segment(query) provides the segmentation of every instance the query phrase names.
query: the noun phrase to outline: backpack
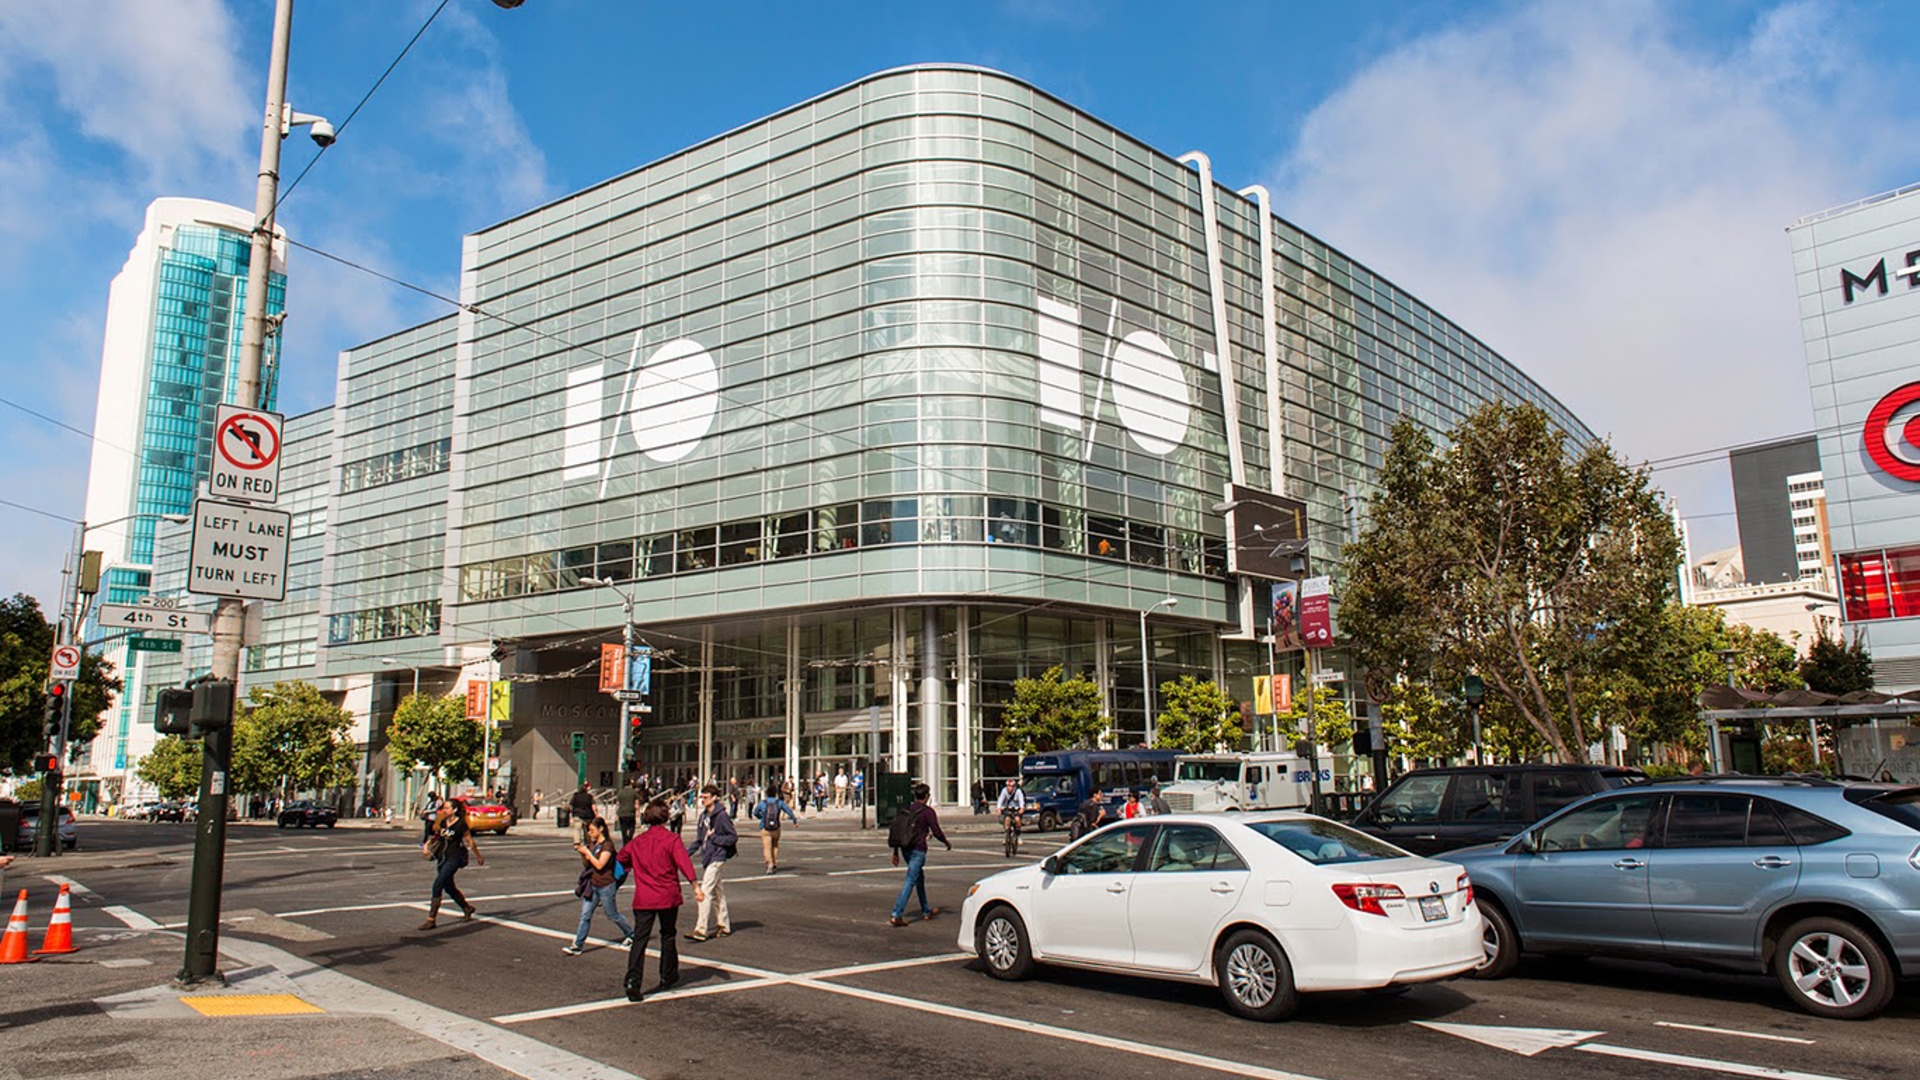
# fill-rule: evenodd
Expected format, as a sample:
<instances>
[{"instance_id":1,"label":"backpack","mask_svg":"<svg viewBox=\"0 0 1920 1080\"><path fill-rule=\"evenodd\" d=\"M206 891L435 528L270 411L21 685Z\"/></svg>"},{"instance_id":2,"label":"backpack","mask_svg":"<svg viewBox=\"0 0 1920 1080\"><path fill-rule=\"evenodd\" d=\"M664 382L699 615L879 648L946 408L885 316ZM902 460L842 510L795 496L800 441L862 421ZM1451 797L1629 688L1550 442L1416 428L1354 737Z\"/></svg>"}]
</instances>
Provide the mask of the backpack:
<instances>
[{"instance_id":1,"label":"backpack","mask_svg":"<svg viewBox=\"0 0 1920 1080\"><path fill-rule=\"evenodd\" d=\"M895 812L891 820L888 831L888 844L890 848L904 851L910 848L913 838L914 828L918 815L917 809L905 808Z\"/></svg>"},{"instance_id":2,"label":"backpack","mask_svg":"<svg viewBox=\"0 0 1920 1080\"><path fill-rule=\"evenodd\" d=\"M780 829L779 810L779 803L774 799L770 797L762 801L762 818L761 823L764 830L776 830Z\"/></svg>"}]
</instances>

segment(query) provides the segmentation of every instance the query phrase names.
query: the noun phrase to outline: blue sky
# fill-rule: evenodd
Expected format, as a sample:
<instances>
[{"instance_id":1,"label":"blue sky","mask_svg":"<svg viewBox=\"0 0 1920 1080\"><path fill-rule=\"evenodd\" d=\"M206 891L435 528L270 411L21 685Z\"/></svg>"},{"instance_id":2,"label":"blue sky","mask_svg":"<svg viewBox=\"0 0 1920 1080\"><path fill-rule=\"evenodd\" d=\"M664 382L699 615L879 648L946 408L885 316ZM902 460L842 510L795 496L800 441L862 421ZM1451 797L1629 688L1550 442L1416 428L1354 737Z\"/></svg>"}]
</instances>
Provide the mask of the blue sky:
<instances>
[{"instance_id":1,"label":"blue sky","mask_svg":"<svg viewBox=\"0 0 1920 1080\"><path fill-rule=\"evenodd\" d=\"M641 4L617 0L531 0L514 12L481 0L454 0L284 205L280 222L297 239L447 295L455 292L461 235L880 69L932 60L983 64L1024 78L1167 152L1206 151L1224 184L1268 184L1279 213L1422 297L1527 370L1636 461L1806 430L1812 425L1784 228L1796 217L1920 179L1920 111L1909 105L1920 47L1920 9L1903 2L1413 2L1394 4L1139 2ZM0 5L0 398L86 431L92 422L107 293L153 197L190 194L250 206L272 5L266 0L71 0ZM328 403L338 350L445 313L441 303L296 250L291 261L282 407L291 414ZM289 93L296 108L342 121L440 0L298 0ZM0 403L0 499L69 519L81 515L89 447L85 437ZM0 596L26 590L52 608L71 523L0 505ZM1693 522L1700 549L1734 542L1724 466L1660 472ZM286 143L285 177L305 167L315 148L299 133Z\"/></svg>"}]
</instances>

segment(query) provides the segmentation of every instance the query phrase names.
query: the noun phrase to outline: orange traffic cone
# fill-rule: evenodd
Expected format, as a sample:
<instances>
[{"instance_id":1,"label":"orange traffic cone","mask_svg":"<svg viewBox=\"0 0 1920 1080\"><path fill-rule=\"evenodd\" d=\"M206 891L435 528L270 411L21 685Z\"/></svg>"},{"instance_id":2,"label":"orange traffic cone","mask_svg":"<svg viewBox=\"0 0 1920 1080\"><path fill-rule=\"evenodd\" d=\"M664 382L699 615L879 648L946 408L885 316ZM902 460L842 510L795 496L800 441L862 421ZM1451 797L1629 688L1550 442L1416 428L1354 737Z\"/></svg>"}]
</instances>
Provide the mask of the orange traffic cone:
<instances>
[{"instance_id":1,"label":"orange traffic cone","mask_svg":"<svg viewBox=\"0 0 1920 1080\"><path fill-rule=\"evenodd\" d=\"M27 890L22 889L8 922L4 937L0 937L0 965L31 962L38 958L28 955L28 911Z\"/></svg>"},{"instance_id":2,"label":"orange traffic cone","mask_svg":"<svg viewBox=\"0 0 1920 1080\"><path fill-rule=\"evenodd\" d=\"M37 954L64 954L78 951L73 943L71 925L70 885L62 884L42 945Z\"/></svg>"}]
</instances>

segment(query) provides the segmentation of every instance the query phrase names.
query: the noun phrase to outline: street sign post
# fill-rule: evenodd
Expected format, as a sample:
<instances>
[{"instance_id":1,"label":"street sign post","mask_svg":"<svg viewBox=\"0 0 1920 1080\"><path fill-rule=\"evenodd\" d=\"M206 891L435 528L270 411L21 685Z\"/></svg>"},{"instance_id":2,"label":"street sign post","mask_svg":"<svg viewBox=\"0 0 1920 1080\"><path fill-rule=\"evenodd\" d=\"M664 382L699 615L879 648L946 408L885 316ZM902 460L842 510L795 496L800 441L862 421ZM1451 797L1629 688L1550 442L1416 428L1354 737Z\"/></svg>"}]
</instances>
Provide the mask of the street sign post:
<instances>
[{"instance_id":1,"label":"street sign post","mask_svg":"<svg viewBox=\"0 0 1920 1080\"><path fill-rule=\"evenodd\" d=\"M196 500L190 558L188 591L193 594L281 601L284 597L291 516L288 512L202 498Z\"/></svg>"},{"instance_id":2,"label":"street sign post","mask_svg":"<svg viewBox=\"0 0 1920 1080\"><path fill-rule=\"evenodd\" d=\"M142 605L102 604L99 608L99 622L102 627L207 634L212 633L212 616L210 612Z\"/></svg>"},{"instance_id":3,"label":"street sign post","mask_svg":"<svg viewBox=\"0 0 1920 1080\"><path fill-rule=\"evenodd\" d=\"M182 643L179 639L135 637L128 639L129 648L133 651L148 651L166 653L177 653L182 651Z\"/></svg>"},{"instance_id":4,"label":"street sign post","mask_svg":"<svg viewBox=\"0 0 1920 1080\"><path fill-rule=\"evenodd\" d=\"M276 502L280 465L282 419L279 414L222 403L217 411L209 490L217 497L238 499L260 503Z\"/></svg>"},{"instance_id":5,"label":"street sign post","mask_svg":"<svg viewBox=\"0 0 1920 1080\"><path fill-rule=\"evenodd\" d=\"M1311 676L1311 681L1315 686L1344 682L1347 677L1345 672L1336 670L1314 671Z\"/></svg>"}]
</instances>

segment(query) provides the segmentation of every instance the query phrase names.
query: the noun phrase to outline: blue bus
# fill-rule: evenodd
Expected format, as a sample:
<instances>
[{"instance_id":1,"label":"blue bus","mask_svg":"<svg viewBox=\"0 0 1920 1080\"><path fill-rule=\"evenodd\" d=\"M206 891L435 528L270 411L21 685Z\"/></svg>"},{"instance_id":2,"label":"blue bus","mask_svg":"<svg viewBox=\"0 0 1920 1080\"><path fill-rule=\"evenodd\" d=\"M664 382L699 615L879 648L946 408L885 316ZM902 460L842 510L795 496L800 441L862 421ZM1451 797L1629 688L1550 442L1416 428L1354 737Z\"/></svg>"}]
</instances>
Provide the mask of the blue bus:
<instances>
[{"instance_id":1,"label":"blue bus","mask_svg":"<svg viewBox=\"0 0 1920 1080\"><path fill-rule=\"evenodd\" d=\"M1108 812L1116 815L1128 791L1146 793L1155 783L1169 783L1174 779L1177 751L1140 749L1136 750L1068 750L1030 755L1022 760L1020 768L1027 812L1041 831L1054 830L1080 812L1080 807L1097 789L1113 803Z\"/></svg>"}]
</instances>

